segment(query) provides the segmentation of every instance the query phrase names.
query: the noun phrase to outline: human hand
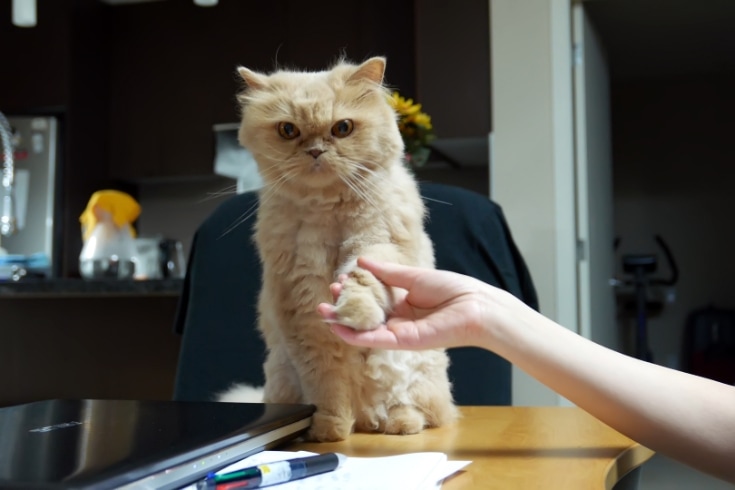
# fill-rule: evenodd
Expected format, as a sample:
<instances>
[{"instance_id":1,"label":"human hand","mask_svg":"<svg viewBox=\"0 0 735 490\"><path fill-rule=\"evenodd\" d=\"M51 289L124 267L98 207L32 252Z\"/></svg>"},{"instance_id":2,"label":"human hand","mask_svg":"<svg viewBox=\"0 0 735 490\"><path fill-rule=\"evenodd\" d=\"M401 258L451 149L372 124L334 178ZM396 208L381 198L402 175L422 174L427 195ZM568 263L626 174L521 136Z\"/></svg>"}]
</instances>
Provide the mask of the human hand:
<instances>
[{"instance_id":1,"label":"human hand","mask_svg":"<svg viewBox=\"0 0 735 490\"><path fill-rule=\"evenodd\" d=\"M482 291L487 285L472 278L451 272L412 267L360 258L358 264L388 286L405 289L408 293L396 295L394 306L385 323L375 330L357 331L339 323L333 305L325 303L318 305L318 313L328 322L332 323L332 331L351 345L389 349L410 349L414 350L467 345L475 345L479 342L482 308ZM336 299L341 291L341 282L331 285L332 292Z\"/></svg>"}]
</instances>

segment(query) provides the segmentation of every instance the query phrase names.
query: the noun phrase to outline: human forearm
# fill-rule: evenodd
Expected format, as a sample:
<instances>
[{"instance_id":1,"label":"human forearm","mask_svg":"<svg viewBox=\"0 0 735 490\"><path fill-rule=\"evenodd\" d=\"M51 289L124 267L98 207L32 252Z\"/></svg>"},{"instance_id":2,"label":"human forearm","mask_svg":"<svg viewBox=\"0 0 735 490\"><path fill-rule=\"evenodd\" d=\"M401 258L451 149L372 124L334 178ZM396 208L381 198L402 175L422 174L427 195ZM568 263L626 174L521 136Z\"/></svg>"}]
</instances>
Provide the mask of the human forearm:
<instances>
[{"instance_id":1,"label":"human forearm","mask_svg":"<svg viewBox=\"0 0 735 490\"><path fill-rule=\"evenodd\" d=\"M647 446L705 471L735 482L735 471L731 462L735 456L735 388L723 384L634 359L589 341L496 291L490 293L479 345L494 351L546 385L612 427Z\"/></svg>"},{"instance_id":2,"label":"human forearm","mask_svg":"<svg viewBox=\"0 0 735 490\"><path fill-rule=\"evenodd\" d=\"M396 303L385 326L369 331L356 331L340 324L332 306L324 303L318 307L320 313L342 339L354 345L382 349L424 349L473 345L496 352L560 394L617 430L645 445L699 469L735 483L735 387L679 372L629 357L594 343L544 317L507 292L471 278L448 272L415 268L361 259L358 263L386 284L408 290L408 295ZM339 295L340 284L333 287L335 297Z\"/></svg>"}]
</instances>

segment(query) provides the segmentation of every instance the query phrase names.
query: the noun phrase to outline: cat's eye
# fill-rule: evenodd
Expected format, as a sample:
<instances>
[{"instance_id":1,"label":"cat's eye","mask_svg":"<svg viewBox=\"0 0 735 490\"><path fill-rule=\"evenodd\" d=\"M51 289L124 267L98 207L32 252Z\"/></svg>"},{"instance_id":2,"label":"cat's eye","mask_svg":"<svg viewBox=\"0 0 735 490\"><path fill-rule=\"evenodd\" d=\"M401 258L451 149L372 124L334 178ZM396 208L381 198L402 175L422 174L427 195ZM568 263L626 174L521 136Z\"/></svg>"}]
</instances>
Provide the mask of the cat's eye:
<instances>
[{"instance_id":1,"label":"cat's eye","mask_svg":"<svg viewBox=\"0 0 735 490\"><path fill-rule=\"evenodd\" d=\"M332 126L331 132L334 136L339 138L343 138L347 136L352 132L354 128L354 124L352 120L348 119L343 120L339 121Z\"/></svg>"},{"instance_id":2,"label":"cat's eye","mask_svg":"<svg viewBox=\"0 0 735 490\"><path fill-rule=\"evenodd\" d=\"M285 139L290 140L295 138L299 136L300 132L297 126L292 123L288 122L280 122L277 127L279 135Z\"/></svg>"}]
</instances>

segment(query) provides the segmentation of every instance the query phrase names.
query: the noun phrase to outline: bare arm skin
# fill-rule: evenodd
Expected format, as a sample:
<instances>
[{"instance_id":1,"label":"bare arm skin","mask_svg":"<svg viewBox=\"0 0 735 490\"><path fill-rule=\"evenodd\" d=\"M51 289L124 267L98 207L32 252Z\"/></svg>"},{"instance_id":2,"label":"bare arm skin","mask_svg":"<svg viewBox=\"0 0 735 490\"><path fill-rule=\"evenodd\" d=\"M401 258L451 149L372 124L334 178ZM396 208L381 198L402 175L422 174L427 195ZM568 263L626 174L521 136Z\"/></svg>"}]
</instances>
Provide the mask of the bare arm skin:
<instances>
[{"instance_id":1,"label":"bare arm skin","mask_svg":"<svg viewBox=\"0 0 735 490\"><path fill-rule=\"evenodd\" d=\"M360 258L358 264L388 285L406 289L409 294L399 299L385 325L376 330L356 331L339 324L331 305L323 303L317 309L332 326L333 332L350 344L384 349L423 349L441 347L476 346L494 351L564 397L618 431L652 449L719 478L735 483L735 387L646 362L621 354L582 337L538 313L507 292L474 279L454 273L409 267ZM336 297L339 293L340 284L333 284L332 290Z\"/></svg>"}]
</instances>

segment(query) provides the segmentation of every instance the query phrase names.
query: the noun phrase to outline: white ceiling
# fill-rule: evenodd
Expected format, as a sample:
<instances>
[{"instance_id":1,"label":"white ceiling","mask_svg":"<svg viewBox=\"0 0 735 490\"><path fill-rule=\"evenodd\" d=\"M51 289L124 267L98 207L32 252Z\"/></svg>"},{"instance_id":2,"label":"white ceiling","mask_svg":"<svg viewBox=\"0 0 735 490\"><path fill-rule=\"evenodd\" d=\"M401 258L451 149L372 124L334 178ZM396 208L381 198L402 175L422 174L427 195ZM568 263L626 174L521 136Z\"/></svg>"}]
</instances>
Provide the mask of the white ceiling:
<instances>
[{"instance_id":1,"label":"white ceiling","mask_svg":"<svg viewBox=\"0 0 735 490\"><path fill-rule=\"evenodd\" d=\"M611 75L614 80L702 73L725 73L735 74L735 0L596 0L584 2L588 13L599 33L608 54Z\"/></svg>"}]
</instances>

